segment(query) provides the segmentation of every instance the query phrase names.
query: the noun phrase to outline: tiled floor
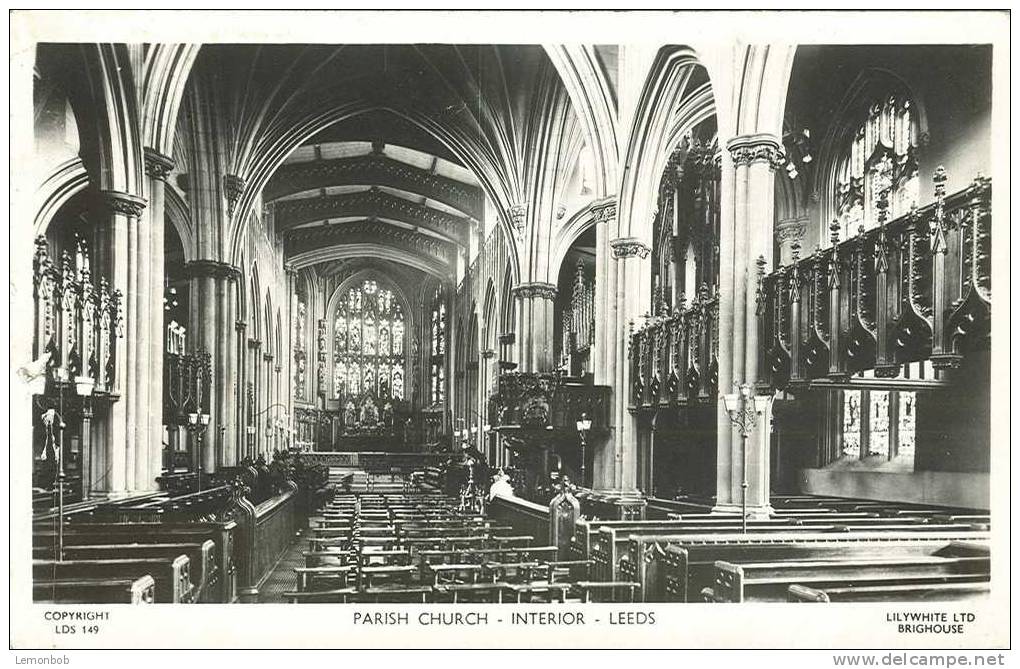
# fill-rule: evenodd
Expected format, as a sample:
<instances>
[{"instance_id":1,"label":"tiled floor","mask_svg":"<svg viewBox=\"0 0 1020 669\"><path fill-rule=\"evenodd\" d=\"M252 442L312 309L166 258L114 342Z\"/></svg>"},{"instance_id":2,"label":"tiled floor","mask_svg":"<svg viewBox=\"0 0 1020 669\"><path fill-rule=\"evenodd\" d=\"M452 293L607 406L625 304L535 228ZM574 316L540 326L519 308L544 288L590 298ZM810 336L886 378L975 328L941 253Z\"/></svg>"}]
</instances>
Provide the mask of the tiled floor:
<instances>
[{"instance_id":1,"label":"tiled floor","mask_svg":"<svg viewBox=\"0 0 1020 669\"><path fill-rule=\"evenodd\" d=\"M284 592L296 590L296 576L293 570L295 567L304 566L303 552L307 546L307 530L302 530L301 534L295 541L261 587L259 594L259 603L287 603L283 596Z\"/></svg>"}]
</instances>

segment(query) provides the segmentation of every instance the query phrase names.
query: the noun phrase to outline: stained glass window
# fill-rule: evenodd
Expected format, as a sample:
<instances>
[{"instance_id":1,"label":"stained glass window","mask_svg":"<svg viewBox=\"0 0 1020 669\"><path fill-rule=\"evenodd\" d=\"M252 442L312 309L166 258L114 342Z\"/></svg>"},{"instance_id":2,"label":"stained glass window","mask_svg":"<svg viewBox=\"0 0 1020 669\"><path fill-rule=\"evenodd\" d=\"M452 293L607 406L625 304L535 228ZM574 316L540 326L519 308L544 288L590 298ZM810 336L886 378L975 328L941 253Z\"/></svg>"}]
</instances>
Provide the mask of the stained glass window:
<instances>
[{"instance_id":1,"label":"stained glass window","mask_svg":"<svg viewBox=\"0 0 1020 669\"><path fill-rule=\"evenodd\" d=\"M299 293L296 297L296 308L293 323L293 343L294 375L293 379L295 400L305 400L307 353L306 330L307 306L302 296Z\"/></svg>"},{"instance_id":2,"label":"stained glass window","mask_svg":"<svg viewBox=\"0 0 1020 669\"><path fill-rule=\"evenodd\" d=\"M867 106L860 123L852 133L849 144L837 165L836 175L835 214L841 226L841 240L857 235L860 230L875 227L878 223L878 202L883 191L889 191L889 220L906 213L918 203L919 193L918 165L916 156L917 134L916 112L908 98L895 94L880 97Z\"/></svg>"},{"instance_id":3,"label":"stained glass window","mask_svg":"<svg viewBox=\"0 0 1020 669\"><path fill-rule=\"evenodd\" d=\"M915 449L916 433L916 394L912 392L900 391L899 396L898 436L899 442L897 452L897 456L913 458Z\"/></svg>"},{"instance_id":4,"label":"stained glass window","mask_svg":"<svg viewBox=\"0 0 1020 669\"><path fill-rule=\"evenodd\" d=\"M841 449L842 456L849 459L876 458L887 460L898 459L913 462L916 439L916 393L911 391L843 390L842 394ZM865 449L862 455L862 443Z\"/></svg>"},{"instance_id":5,"label":"stained glass window","mask_svg":"<svg viewBox=\"0 0 1020 669\"><path fill-rule=\"evenodd\" d=\"M356 401L364 395L385 399L404 399L404 368L406 364L403 339L406 332L405 317L392 291L374 280L369 279L349 289L339 301L334 320L334 397L340 400L351 399Z\"/></svg>"},{"instance_id":6,"label":"stained glass window","mask_svg":"<svg viewBox=\"0 0 1020 669\"><path fill-rule=\"evenodd\" d=\"M870 396L870 427L868 447L868 455L887 457L889 453L890 421L890 413L889 391L871 391Z\"/></svg>"},{"instance_id":7,"label":"stained glass window","mask_svg":"<svg viewBox=\"0 0 1020 669\"><path fill-rule=\"evenodd\" d=\"M445 299L441 288L434 293L431 314L431 361L430 380L431 400L433 404L442 404L445 400L445 376L444 365L446 344L445 340L446 332L446 318Z\"/></svg>"},{"instance_id":8,"label":"stained glass window","mask_svg":"<svg viewBox=\"0 0 1020 669\"><path fill-rule=\"evenodd\" d=\"M842 394L844 399L843 408L843 456L859 457L860 451L861 419L860 415L861 391L846 391Z\"/></svg>"}]
</instances>

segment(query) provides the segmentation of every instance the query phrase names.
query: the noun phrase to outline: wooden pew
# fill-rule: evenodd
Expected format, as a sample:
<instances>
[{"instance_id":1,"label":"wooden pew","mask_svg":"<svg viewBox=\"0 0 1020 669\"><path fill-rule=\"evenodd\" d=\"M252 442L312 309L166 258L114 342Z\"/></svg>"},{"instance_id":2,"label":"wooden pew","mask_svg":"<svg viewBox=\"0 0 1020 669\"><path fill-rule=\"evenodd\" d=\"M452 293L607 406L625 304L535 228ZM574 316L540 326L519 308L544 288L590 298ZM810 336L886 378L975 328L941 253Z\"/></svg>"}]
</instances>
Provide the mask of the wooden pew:
<instances>
[{"instance_id":1,"label":"wooden pew","mask_svg":"<svg viewBox=\"0 0 1020 669\"><path fill-rule=\"evenodd\" d=\"M113 578L120 579L129 578L136 579L148 575L152 576L155 582L155 603L191 603L194 589L190 579L190 562L187 556L180 555L174 558L99 559L67 561L33 560L33 580L59 580L75 578Z\"/></svg>"},{"instance_id":2,"label":"wooden pew","mask_svg":"<svg viewBox=\"0 0 1020 669\"><path fill-rule=\"evenodd\" d=\"M297 592L303 592L315 589L309 586L316 580L321 579L333 581L339 579L341 588L347 587L351 576L356 574L356 565L350 564L348 565L338 565L311 567L295 567L294 571L297 578Z\"/></svg>"},{"instance_id":3,"label":"wooden pew","mask_svg":"<svg viewBox=\"0 0 1020 669\"><path fill-rule=\"evenodd\" d=\"M620 568L621 557L626 554L631 538L646 536L651 537L660 536L656 541L679 541L683 535L717 533L721 535L740 533L742 529L739 518L735 521L722 521L716 525L707 525L698 523L686 524L681 521L677 525L630 526L618 527L602 526L591 548L590 557L594 563L593 575L599 580L616 580L623 577ZM914 532L921 533L944 532L968 532L986 528L962 524L954 525L936 525L928 523L889 523L876 526L869 522L874 519L859 519L865 523L859 526L852 519L836 524L825 524L813 522L803 522L788 524L770 524L749 526L749 532L772 533L839 533L850 534L862 531L873 532ZM672 534L676 539L662 539ZM640 582L640 577L631 575L627 578L637 578Z\"/></svg>"},{"instance_id":4,"label":"wooden pew","mask_svg":"<svg viewBox=\"0 0 1020 669\"><path fill-rule=\"evenodd\" d=\"M438 602L459 603L502 603L504 599L504 592L509 584L499 582L495 583L440 583L433 586L434 601Z\"/></svg>"},{"instance_id":5,"label":"wooden pew","mask_svg":"<svg viewBox=\"0 0 1020 669\"><path fill-rule=\"evenodd\" d=\"M941 601L972 601L986 599L990 596L990 582L965 582L963 583L916 583L889 585L855 585L818 589L797 584L790 585L787 594L787 601L797 603L864 602L922 602L928 600Z\"/></svg>"},{"instance_id":6,"label":"wooden pew","mask_svg":"<svg viewBox=\"0 0 1020 669\"><path fill-rule=\"evenodd\" d=\"M283 597L290 603L348 603L351 597L357 594L357 588L350 586L342 588L326 590L298 591L292 591L283 593Z\"/></svg>"},{"instance_id":7,"label":"wooden pew","mask_svg":"<svg viewBox=\"0 0 1020 669\"><path fill-rule=\"evenodd\" d=\"M105 604L109 603L150 604L155 602L155 580L149 574L136 578L94 578L82 577L58 579L33 579L33 601L41 603L82 604Z\"/></svg>"},{"instance_id":8,"label":"wooden pew","mask_svg":"<svg viewBox=\"0 0 1020 669\"><path fill-rule=\"evenodd\" d=\"M64 546L63 560L100 560L146 558L167 558L172 559L181 554L188 556L192 570L191 577L194 584L193 600L197 602L216 602L219 598L219 570L216 560L214 541L208 539L201 543L112 544ZM56 559L56 550L48 547L33 547L33 555L34 559L51 560Z\"/></svg>"},{"instance_id":9,"label":"wooden pew","mask_svg":"<svg viewBox=\"0 0 1020 669\"><path fill-rule=\"evenodd\" d=\"M733 563L725 561L716 561L714 584L707 591L706 601L720 602L769 601L786 601L789 586L795 584L812 586L818 588L843 588L855 586L898 585L909 583L931 584L987 581L990 567L989 557L894 556L877 558L845 558L822 560L789 560Z\"/></svg>"},{"instance_id":10,"label":"wooden pew","mask_svg":"<svg viewBox=\"0 0 1020 669\"><path fill-rule=\"evenodd\" d=\"M202 543L208 538L214 542L216 551L215 562L219 569L219 594L216 601L226 603L236 600L236 584L238 564L245 556L235 549L238 526L235 521L148 523L131 523L127 522L103 523L76 521L66 525L64 529L64 546L117 544L124 543ZM33 530L33 546L56 546L58 534L50 524L37 524Z\"/></svg>"},{"instance_id":11,"label":"wooden pew","mask_svg":"<svg viewBox=\"0 0 1020 669\"><path fill-rule=\"evenodd\" d=\"M714 563L719 560L733 561L748 560L814 559L860 557L945 555L949 556L974 554L975 547L988 545L988 534L982 532L962 533L900 533L862 532L852 534L806 533L786 536L769 533L740 534L727 536L711 535L693 535L676 538L666 537L642 537L641 540L657 543L654 549L640 560L622 562L621 572L629 574L628 569L634 569L640 576L641 591L645 602L677 602L694 601L704 587L712 585L714 578Z\"/></svg>"}]
</instances>

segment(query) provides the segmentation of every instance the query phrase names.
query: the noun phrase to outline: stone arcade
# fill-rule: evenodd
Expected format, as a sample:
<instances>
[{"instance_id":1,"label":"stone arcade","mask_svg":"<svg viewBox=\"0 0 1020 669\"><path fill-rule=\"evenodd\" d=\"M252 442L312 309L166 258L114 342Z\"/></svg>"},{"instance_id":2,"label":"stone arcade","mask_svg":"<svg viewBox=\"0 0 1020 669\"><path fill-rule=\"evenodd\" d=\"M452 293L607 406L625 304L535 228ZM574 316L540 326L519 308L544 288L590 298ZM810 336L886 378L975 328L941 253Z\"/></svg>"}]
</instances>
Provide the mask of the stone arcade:
<instances>
[{"instance_id":1,"label":"stone arcade","mask_svg":"<svg viewBox=\"0 0 1020 669\"><path fill-rule=\"evenodd\" d=\"M764 43L628 45L37 44L33 56L32 241L13 251L28 258L12 276L14 309L27 315L12 343L13 362L31 421L12 430L32 452L33 590L37 602L303 602L906 601L989 596L991 231L991 46L792 45ZM514 624L542 625L552 616L532 611ZM459 615L428 624L482 624ZM406 624L372 614L363 624Z\"/></svg>"}]
</instances>

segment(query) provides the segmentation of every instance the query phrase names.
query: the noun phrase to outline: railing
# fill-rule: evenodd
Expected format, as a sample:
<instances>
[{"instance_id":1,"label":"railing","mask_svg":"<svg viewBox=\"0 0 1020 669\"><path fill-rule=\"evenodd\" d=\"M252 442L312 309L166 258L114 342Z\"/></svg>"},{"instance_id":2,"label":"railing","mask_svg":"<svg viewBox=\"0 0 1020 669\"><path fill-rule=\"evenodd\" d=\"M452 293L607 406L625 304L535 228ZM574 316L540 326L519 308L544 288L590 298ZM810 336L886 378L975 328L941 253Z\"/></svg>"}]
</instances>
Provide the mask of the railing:
<instances>
[{"instance_id":1,"label":"railing","mask_svg":"<svg viewBox=\"0 0 1020 669\"><path fill-rule=\"evenodd\" d=\"M361 468L372 471L389 471L394 468L404 471L422 470L426 467L438 465L449 459L451 453L398 453L353 451L351 452L303 452L296 456L308 465L319 464L332 467Z\"/></svg>"},{"instance_id":2,"label":"railing","mask_svg":"<svg viewBox=\"0 0 1020 669\"><path fill-rule=\"evenodd\" d=\"M718 377L718 294L710 294L708 287L703 285L700 293L687 309L682 301L674 315L649 317L630 337L630 361L633 381L630 390L630 405L634 409L683 404L716 399Z\"/></svg>"},{"instance_id":3,"label":"railing","mask_svg":"<svg viewBox=\"0 0 1020 669\"><path fill-rule=\"evenodd\" d=\"M519 497L508 497L496 496L487 504L486 515L495 522L511 526L515 534L533 536L535 546L545 546L550 537L550 511L548 506L538 504Z\"/></svg>"},{"instance_id":4,"label":"railing","mask_svg":"<svg viewBox=\"0 0 1020 669\"><path fill-rule=\"evenodd\" d=\"M297 497L297 486L292 484L292 488L258 505L255 509L254 544L253 548L254 558L253 573L255 582L261 585L284 553L292 545L298 526Z\"/></svg>"},{"instance_id":5,"label":"railing","mask_svg":"<svg viewBox=\"0 0 1020 669\"><path fill-rule=\"evenodd\" d=\"M956 368L968 351L987 348L989 342L991 295L991 180L978 176L970 187L947 197L945 193L946 172L940 167L935 174L935 202L887 223L885 196L879 198L879 226L838 243L840 224L831 226L833 245L801 259L795 256L793 263L764 276L764 259L759 259L758 311L759 315L759 378L773 387L797 386L821 379L840 383L859 371L872 370L877 378L897 377L903 364L929 359L936 369Z\"/></svg>"}]
</instances>

